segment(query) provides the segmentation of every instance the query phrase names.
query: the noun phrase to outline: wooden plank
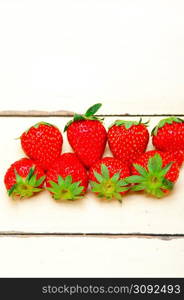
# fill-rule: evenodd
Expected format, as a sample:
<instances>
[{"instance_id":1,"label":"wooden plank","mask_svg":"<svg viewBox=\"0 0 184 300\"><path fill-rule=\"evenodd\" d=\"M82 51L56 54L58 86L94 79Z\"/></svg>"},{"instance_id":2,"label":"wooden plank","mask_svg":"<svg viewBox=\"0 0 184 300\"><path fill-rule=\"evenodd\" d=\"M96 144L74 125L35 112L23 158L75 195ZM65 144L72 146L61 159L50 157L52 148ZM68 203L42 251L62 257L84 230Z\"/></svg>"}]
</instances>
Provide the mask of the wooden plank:
<instances>
[{"instance_id":1,"label":"wooden plank","mask_svg":"<svg viewBox=\"0 0 184 300\"><path fill-rule=\"evenodd\" d=\"M47 191L41 193L33 198L20 201L14 201L8 198L2 179L0 184L0 232L7 232L60 233L110 233L127 234L136 233L169 234L184 234L184 185L183 187L184 174L183 169L173 192L167 197L160 200L149 197L142 194L130 194L125 197L122 205L117 201L103 201L98 199L92 193L88 192L84 199L75 202L59 203L53 200ZM15 140L24 130L39 121L44 120L55 124L62 129L69 118L54 117L50 118L10 118L0 118L1 138L0 156L1 160L0 177L3 178L6 170L10 164L25 155L21 149L19 140ZM64 152L71 151L70 147L64 134ZM115 119L109 116L105 121L107 128ZM160 118L151 118L150 129L157 123ZM111 155L108 146L104 155Z\"/></svg>"},{"instance_id":2,"label":"wooden plank","mask_svg":"<svg viewBox=\"0 0 184 300\"><path fill-rule=\"evenodd\" d=\"M30 110L26 111L20 110L22 111L12 110L7 110L3 111L0 111L0 117L34 117L46 117L55 116L59 116L66 117L64 116L70 117L74 115L74 112L61 110L59 111L48 111Z\"/></svg>"},{"instance_id":3,"label":"wooden plank","mask_svg":"<svg viewBox=\"0 0 184 300\"><path fill-rule=\"evenodd\" d=\"M1 84L0 93L0 110L30 110L34 109L47 111L64 110L82 112L90 105L96 102L103 102L102 114L130 113L134 114L147 113L159 113L176 114L184 112L184 90L183 86L184 72L184 20L183 16L184 4L182 0L170 1L164 0L149 1L145 0L137 1L133 0L113 1L84 0L55 1L33 0L30 6L30 1L8 0L0 2L0 26L5 29L0 32L0 39L3 46L0 50L0 80Z\"/></svg>"},{"instance_id":4,"label":"wooden plank","mask_svg":"<svg viewBox=\"0 0 184 300\"><path fill-rule=\"evenodd\" d=\"M59 237L24 237L0 237L0 244L1 253L0 260L0 277L183 277L184 261L182 260L184 249L184 239L175 239L168 241L157 239L127 238L119 238L113 239L109 238Z\"/></svg>"},{"instance_id":5,"label":"wooden plank","mask_svg":"<svg viewBox=\"0 0 184 300\"><path fill-rule=\"evenodd\" d=\"M19 111L15 110L6 110L4 111L0 111L0 117L29 117L27 118L34 117L73 117L73 116L75 112L61 110L53 111L49 111L29 110L27 111L23 110ZM132 117L162 117L175 116L183 118L184 116L184 114L182 112L175 114L177 113L163 114L165 113L135 113L137 114L122 113L118 112L120 113L112 114L104 114L96 113L95 115L99 117L117 117L121 118Z\"/></svg>"}]
</instances>

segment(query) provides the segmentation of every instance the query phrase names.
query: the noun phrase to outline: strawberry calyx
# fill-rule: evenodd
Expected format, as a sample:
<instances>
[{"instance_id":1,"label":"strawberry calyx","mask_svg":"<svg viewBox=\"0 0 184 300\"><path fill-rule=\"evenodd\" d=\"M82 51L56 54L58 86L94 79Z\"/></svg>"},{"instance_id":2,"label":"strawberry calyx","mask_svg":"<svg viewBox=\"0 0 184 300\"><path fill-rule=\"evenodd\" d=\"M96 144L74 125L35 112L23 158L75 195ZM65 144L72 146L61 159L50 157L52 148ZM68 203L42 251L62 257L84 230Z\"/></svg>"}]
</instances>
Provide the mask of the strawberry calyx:
<instances>
[{"instance_id":1,"label":"strawberry calyx","mask_svg":"<svg viewBox=\"0 0 184 300\"><path fill-rule=\"evenodd\" d=\"M148 163L147 169L138 164L133 164L134 168L137 170L140 175L133 175L126 178L125 181L129 184L133 184L131 188L131 190L136 191L140 191L144 190L149 194L158 198L162 198L165 194L164 191L172 190L174 184L165 177L168 172L172 166L173 162L171 162L164 167L162 167L163 162L162 158L159 154L155 154L153 157L149 158Z\"/></svg>"},{"instance_id":2,"label":"strawberry calyx","mask_svg":"<svg viewBox=\"0 0 184 300\"><path fill-rule=\"evenodd\" d=\"M26 133L28 133L31 128L35 128L35 129L39 128L40 125L44 125L57 128L56 126L47 122L41 121L28 128L25 132Z\"/></svg>"},{"instance_id":3,"label":"strawberry calyx","mask_svg":"<svg viewBox=\"0 0 184 300\"><path fill-rule=\"evenodd\" d=\"M32 126L32 127L37 128L41 125L45 125L53 127L56 127L54 125L47 122L41 121L39 122Z\"/></svg>"},{"instance_id":4,"label":"strawberry calyx","mask_svg":"<svg viewBox=\"0 0 184 300\"><path fill-rule=\"evenodd\" d=\"M69 175L64 178L60 176L58 176L58 180L57 182L51 181L49 181L49 183L51 186L52 187L47 187L47 191L48 189L52 194L54 199L57 200L76 200L81 198L82 197L82 193L84 189L84 187L82 186L80 186L81 181L73 182L72 184L72 177L73 176Z\"/></svg>"},{"instance_id":5,"label":"strawberry calyx","mask_svg":"<svg viewBox=\"0 0 184 300\"><path fill-rule=\"evenodd\" d=\"M121 193L127 191L129 188L126 181L122 179L120 179L120 172L116 173L111 177L110 178L108 167L104 164L102 164L101 167L101 174L100 174L95 171L94 170L94 175L98 182L94 181L90 181L90 184L92 188L92 192L93 192L97 193L98 197L103 198L110 199L114 199L112 198L119 200L120 202L122 201L122 197Z\"/></svg>"},{"instance_id":6,"label":"strawberry calyx","mask_svg":"<svg viewBox=\"0 0 184 300\"><path fill-rule=\"evenodd\" d=\"M29 172L26 178L21 177L16 170L17 169L14 170L16 181L16 182L8 191L8 195L14 197L14 196L18 196L22 199L23 198L28 198L32 196L34 194L43 190L44 189L39 186L44 182L45 178L45 176L43 176L38 179L36 178L36 174L34 173L35 169L35 167L31 167L33 168L30 168Z\"/></svg>"},{"instance_id":7,"label":"strawberry calyx","mask_svg":"<svg viewBox=\"0 0 184 300\"><path fill-rule=\"evenodd\" d=\"M148 119L148 121L144 123L143 121L142 123L142 119L141 117L139 121L120 120L116 120L114 123L111 124L109 128L110 128L115 125L117 126L121 126L124 125L125 129L129 129L134 125L138 125L142 124L146 126L147 128L150 121Z\"/></svg>"},{"instance_id":8,"label":"strawberry calyx","mask_svg":"<svg viewBox=\"0 0 184 300\"><path fill-rule=\"evenodd\" d=\"M98 103L92 106L87 110L85 114L76 114L75 112L73 119L69 121L66 125L64 129L65 132L71 124L76 121L85 120L97 120L101 122L105 119L101 118L94 116L94 115L99 109L102 105L101 103Z\"/></svg>"},{"instance_id":9,"label":"strawberry calyx","mask_svg":"<svg viewBox=\"0 0 184 300\"><path fill-rule=\"evenodd\" d=\"M174 122L179 123L183 123L184 121L183 119L176 117L173 116L173 117L166 118L159 121L159 122L153 129L151 133L151 135L155 135L156 137L158 130L158 129L162 128L165 124L172 124Z\"/></svg>"}]
</instances>

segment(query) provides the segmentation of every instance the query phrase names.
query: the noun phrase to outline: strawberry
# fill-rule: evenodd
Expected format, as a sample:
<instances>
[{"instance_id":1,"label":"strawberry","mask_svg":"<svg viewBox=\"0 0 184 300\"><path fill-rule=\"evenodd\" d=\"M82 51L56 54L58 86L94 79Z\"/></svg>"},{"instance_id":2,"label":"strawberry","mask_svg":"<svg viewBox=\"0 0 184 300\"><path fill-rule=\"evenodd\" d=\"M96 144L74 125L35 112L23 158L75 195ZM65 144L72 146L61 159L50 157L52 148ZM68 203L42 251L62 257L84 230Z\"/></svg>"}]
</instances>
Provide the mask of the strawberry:
<instances>
[{"instance_id":1,"label":"strawberry","mask_svg":"<svg viewBox=\"0 0 184 300\"><path fill-rule=\"evenodd\" d=\"M184 161L184 151L182 150L176 150L178 151L164 152L167 153L169 155L171 155L172 159L178 163L179 167L181 167Z\"/></svg>"},{"instance_id":2,"label":"strawberry","mask_svg":"<svg viewBox=\"0 0 184 300\"><path fill-rule=\"evenodd\" d=\"M45 175L43 170L33 161L27 158L23 158L13 163L7 171L5 175L4 180L5 185L8 192L8 195L13 197L17 196L21 198L28 198L41 191L42 191L45 178Z\"/></svg>"},{"instance_id":3,"label":"strawberry","mask_svg":"<svg viewBox=\"0 0 184 300\"><path fill-rule=\"evenodd\" d=\"M149 133L147 127L148 122L144 123L142 123L142 119L141 118L139 122L135 121L131 121L119 120L115 121L110 127L108 131L108 143L111 151L114 157L127 163L130 165L135 160L143 153L146 151L147 146L149 139Z\"/></svg>"},{"instance_id":4,"label":"strawberry","mask_svg":"<svg viewBox=\"0 0 184 300\"><path fill-rule=\"evenodd\" d=\"M102 124L102 120L94 116L94 115L101 106L101 104L96 104L89 108L84 115L75 114L73 120L68 122L64 129L67 133L68 140L71 146L78 157L83 164L88 168L98 160L101 158L104 152L107 138L106 128Z\"/></svg>"},{"instance_id":5,"label":"strawberry","mask_svg":"<svg viewBox=\"0 0 184 300\"><path fill-rule=\"evenodd\" d=\"M95 163L90 169L89 172L89 178L91 187L93 192L97 193L98 196L104 198L108 199L112 199L114 198L119 200L120 202L122 199L122 195L124 195L128 190L129 189L124 179L129 176L130 176L130 171L128 166L121 161L115 158L111 157L104 157L104 158Z\"/></svg>"},{"instance_id":6,"label":"strawberry","mask_svg":"<svg viewBox=\"0 0 184 300\"><path fill-rule=\"evenodd\" d=\"M88 184L88 178L87 173L85 169L74 153L64 153L54 162L52 166L47 172L46 182L47 190L49 190L55 200L73 200L81 198L81 196L85 194Z\"/></svg>"},{"instance_id":7,"label":"strawberry","mask_svg":"<svg viewBox=\"0 0 184 300\"><path fill-rule=\"evenodd\" d=\"M63 141L62 135L58 128L57 129L54 125L44 122L39 122L26 131L21 135L21 142L22 148L27 156L35 161L40 164L41 167L46 171L59 156L61 153Z\"/></svg>"},{"instance_id":8,"label":"strawberry","mask_svg":"<svg viewBox=\"0 0 184 300\"><path fill-rule=\"evenodd\" d=\"M184 120L181 119L176 117L168 117L170 118L162 119L152 131L152 142L156 149L162 151L174 151L183 150L184 152Z\"/></svg>"},{"instance_id":9,"label":"strawberry","mask_svg":"<svg viewBox=\"0 0 184 300\"><path fill-rule=\"evenodd\" d=\"M172 189L179 175L179 167L172 153L166 153L159 151L153 150L145 153L141 155L133 165L132 170L132 176L126 178L126 183L133 183L132 190L135 191L145 190L149 194L159 198L163 197L166 194Z\"/></svg>"}]
</instances>

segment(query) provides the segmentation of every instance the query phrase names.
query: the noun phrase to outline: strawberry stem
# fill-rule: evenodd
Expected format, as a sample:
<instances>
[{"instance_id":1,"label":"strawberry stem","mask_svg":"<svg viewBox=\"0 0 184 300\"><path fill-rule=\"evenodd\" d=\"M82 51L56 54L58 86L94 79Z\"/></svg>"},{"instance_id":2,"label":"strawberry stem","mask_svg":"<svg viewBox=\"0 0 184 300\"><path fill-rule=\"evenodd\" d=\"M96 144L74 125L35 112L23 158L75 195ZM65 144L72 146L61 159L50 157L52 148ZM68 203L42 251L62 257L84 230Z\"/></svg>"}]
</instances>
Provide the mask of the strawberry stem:
<instances>
[{"instance_id":1,"label":"strawberry stem","mask_svg":"<svg viewBox=\"0 0 184 300\"><path fill-rule=\"evenodd\" d=\"M118 126L122 126L123 124L126 129L130 129L133 125L138 125L142 124L146 126L147 128L150 121L149 119L148 121L144 123L143 121L142 123L142 119L141 117L139 121L120 120L117 120L108 127L110 128L115 125Z\"/></svg>"},{"instance_id":2,"label":"strawberry stem","mask_svg":"<svg viewBox=\"0 0 184 300\"><path fill-rule=\"evenodd\" d=\"M72 177L73 176L69 175L64 178L63 178L60 176L58 176L58 178L57 182L51 181L49 181L49 183L51 187L47 187L47 190L50 191L53 196L54 199L57 200L74 200L79 199L82 197L84 188L83 186L80 186L81 181L75 182L73 182Z\"/></svg>"},{"instance_id":3,"label":"strawberry stem","mask_svg":"<svg viewBox=\"0 0 184 300\"><path fill-rule=\"evenodd\" d=\"M32 196L33 196L33 194L37 193L43 190L44 189L39 186L44 182L45 178L45 176L43 176L38 179L37 178L35 173L35 166L31 167L33 168L30 168L29 172L26 178L21 177L17 172L16 168L15 171L14 169L16 179L16 183L8 190L8 195L14 197L14 196L18 196L21 198L28 198Z\"/></svg>"},{"instance_id":4,"label":"strawberry stem","mask_svg":"<svg viewBox=\"0 0 184 300\"><path fill-rule=\"evenodd\" d=\"M87 120L96 120L102 122L103 120L103 118L99 118L93 115L99 110L99 108L103 105L100 103L98 103L92 106L87 110L85 114L74 114L74 115L73 119L68 122L65 126L64 129L64 133L72 123L76 121Z\"/></svg>"},{"instance_id":5,"label":"strawberry stem","mask_svg":"<svg viewBox=\"0 0 184 300\"><path fill-rule=\"evenodd\" d=\"M153 129L151 133L151 135L157 135L158 129L162 128L165 124L172 124L174 122L179 123L183 123L184 121L183 119L179 118L173 116L173 117L166 118L159 121L159 122Z\"/></svg>"},{"instance_id":6,"label":"strawberry stem","mask_svg":"<svg viewBox=\"0 0 184 300\"><path fill-rule=\"evenodd\" d=\"M149 158L147 169L138 164L133 164L134 168L136 169L139 174L140 175L133 175L126 178L125 180L128 184L132 184L131 190L136 191L140 191L144 190L149 194L154 196L158 198L162 198L165 194L164 191L167 191L172 189L174 184L165 177L170 169L173 163L172 162L168 164L164 167L162 167L163 163L162 158L159 154L155 154L153 157Z\"/></svg>"},{"instance_id":7,"label":"strawberry stem","mask_svg":"<svg viewBox=\"0 0 184 300\"><path fill-rule=\"evenodd\" d=\"M121 203L122 199L122 193L128 190L130 188L127 186L127 182L121 179L120 178L120 174L119 172L110 177L108 167L104 164L102 164L101 167L101 174L100 174L95 171L94 170L94 175L96 179L98 182L94 181L90 181L90 184L93 192L97 193L98 197L103 198L110 199L114 199L112 198L119 200Z\"/></svg>"},{"instance_id":8,"label":"strawberry stem","mask_svg":"<svg viewBox=\"0 0 184 300\"><path fill-rule=\"evenodd\" d=\"M58 129L55 125L49 123L47 122L41 121L28 128L25 132L27 134L31 128L35 128L35 129L39 128L40 125L44 125L57 128Z\"/></svg>"}]
</instances>

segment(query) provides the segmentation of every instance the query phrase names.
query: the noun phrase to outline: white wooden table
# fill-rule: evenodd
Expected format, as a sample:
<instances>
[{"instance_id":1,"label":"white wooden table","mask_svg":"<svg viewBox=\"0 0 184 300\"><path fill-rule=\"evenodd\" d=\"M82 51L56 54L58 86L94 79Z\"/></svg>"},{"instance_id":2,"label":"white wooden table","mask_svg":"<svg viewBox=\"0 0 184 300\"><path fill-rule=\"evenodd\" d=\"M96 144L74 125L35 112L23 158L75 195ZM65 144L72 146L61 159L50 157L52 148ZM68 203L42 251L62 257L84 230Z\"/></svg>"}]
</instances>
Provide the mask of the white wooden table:
<instances>
[{"instance_id":1,"label":"white wooden table","mask_svg":"<svg viewBox=\"0 0 184 300\"><path fill-rule=\"evenodd\" d=\"M173 192L166 198L159 200L140 194L128 194L121 205L118 201L101 201L89 192L84 199L74 202L56 203L46 191L25 201L13 201L8 198L3 182L4 173L11 163L23 156L19 141L15 139L29 126L39 121L43 120L56 124L62 131L72 112L83 112L91 105L97 102L102 102L103 106L99 113L105 116L106 127L116 119L137 119L142 115L144 120L150 119L150 130L163 117L169 115L184 116L184 21L183 16L184 2L179 0L167 1L137 1L130 0L115 1L73 0L51 1L1 0L0 5L0 23L3 30L0 34L0 39L3 45L0 49L0 134L1 140L0 155L1 159L0 178L0 277L22 276L63 277L104 276L102 277L145 276L184 276L184 168ZM64 134L64 153L71 150ZM108 146L104 155L111 155Z\"/></svg>"}]
</instances>

